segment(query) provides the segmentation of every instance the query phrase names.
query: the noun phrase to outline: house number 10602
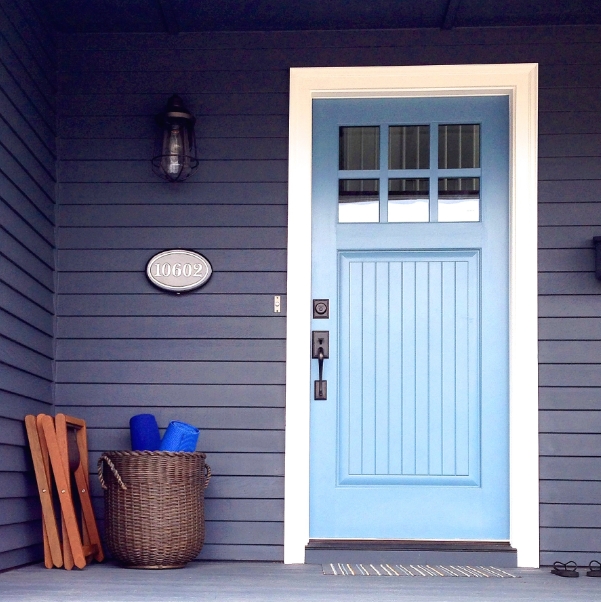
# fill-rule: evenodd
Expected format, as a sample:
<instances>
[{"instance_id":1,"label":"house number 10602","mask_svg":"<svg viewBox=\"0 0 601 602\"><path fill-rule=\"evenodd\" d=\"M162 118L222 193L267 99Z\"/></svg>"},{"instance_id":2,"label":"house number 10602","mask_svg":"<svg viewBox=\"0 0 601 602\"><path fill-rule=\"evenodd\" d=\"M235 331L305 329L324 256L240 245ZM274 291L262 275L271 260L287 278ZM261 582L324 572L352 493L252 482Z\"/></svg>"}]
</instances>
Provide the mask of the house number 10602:
<instances>
[{"instance_id":1,"label":"house number 10602","mask_svg":"<svg viewBox=\"0 0 601 602\"><path fill-rule=\"evenodd\" d=\"M182 276L186 277L195 276L202 276L202 264L198 263L194 264L186 263L182 265L181 263L175 263L172 268L170 263L166 262L162 264L158 263L153 263L154 271L153 275L156 277L162 276L167 277L171 275L177 278Z\"/></svg>"},{"instance_id":2,"label":"house number 10602","mask_svg":"<svg viewBox=\"0 0 601 602\"><path fill-rule=\"evenodd\" d=\"M151 258L146 267L146 274L151 283L162 289L178 293L192 290L201 286L207 282L212 273L212 266L205 257L193 251L180 249L175 249L161 252Z\"/></svg>"}]
</instances>

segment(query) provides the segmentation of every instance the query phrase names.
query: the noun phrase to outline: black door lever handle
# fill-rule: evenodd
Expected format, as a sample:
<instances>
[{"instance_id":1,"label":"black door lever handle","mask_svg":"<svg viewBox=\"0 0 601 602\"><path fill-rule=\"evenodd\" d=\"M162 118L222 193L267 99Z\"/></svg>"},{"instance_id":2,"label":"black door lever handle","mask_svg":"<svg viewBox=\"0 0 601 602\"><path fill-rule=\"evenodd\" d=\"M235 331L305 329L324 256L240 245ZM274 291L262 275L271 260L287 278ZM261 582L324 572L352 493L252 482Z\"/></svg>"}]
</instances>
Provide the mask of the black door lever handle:
<instances>
[{"instance_id":1,"label":"black door lever handle","mask_svg":"<svg viewBox=\"0 0 601 602\"><path fill-rule=\"evenodd\" d=\"M323 387L324 383L323 378L323 370L324 356L324 352L321 346L318 351L319 378L317 382L319 386L318 389L318 395L315 396L316 399L325 399Z\"/></svg>"},{"instance_id":2,"label":"black door lever handle","mask_svg":"<svg viewBox=\"0 0 601 602\"><path fill-rule=\"evenodd\" d=\"M313 331L312 335L312 357L318 360L319 377L317 381L314 381L314 399L319 400L327 400L327 381L323 380L323 368L324 360L329 357L329 331Z\"/></svg>"}]
</instances>

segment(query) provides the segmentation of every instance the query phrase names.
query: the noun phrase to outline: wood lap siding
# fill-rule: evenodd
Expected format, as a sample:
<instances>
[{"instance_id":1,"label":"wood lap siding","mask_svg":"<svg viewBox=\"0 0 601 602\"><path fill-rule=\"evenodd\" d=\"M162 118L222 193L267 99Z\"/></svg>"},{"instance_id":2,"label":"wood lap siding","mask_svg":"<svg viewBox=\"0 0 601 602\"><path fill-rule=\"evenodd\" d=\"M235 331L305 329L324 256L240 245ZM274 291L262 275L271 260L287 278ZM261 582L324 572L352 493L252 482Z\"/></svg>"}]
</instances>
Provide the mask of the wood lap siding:
<instances>
[{"instance_id":1,"label":"wood lap siding","mask_svg":"<svg viewBox=\"0 0 601 602\"><path fill-rule=\"evenodd\" d=\"M163 108L168 97L162 88L163 71L150 74L151 92L124 94L114 85L102 95L81 93L87 75L77 74L78 83L61 91L60 139L59 286L57 333L57 407L88 420L93 463L103 449L129 449L128 419L135 413L154 412L162 429L175 418L201 427L199 448L206 452L214 475L206 495L207 536L200 558L266 560L283 560L283 505L285 348L287 123L287 72L275 74L276 86L252 95L206 94L201 81L181 96L198 119L198 140L202 161L198 172L183 185L169 185L158 180L149 167L153 140L153 116ZM147 261L157 251L175 247L192 248L204 254L212 263L214 274L203 288L184 296L169 295L150 285L143 272ZM273 295L281 295L285 312L273 314ZM95 485L95 502L100 515L103 507L101 490ZM61 70L66 78L73 74L66 66Z\"/></svg>"},{"instance_id":2,"label":"wood lap siding","mask_svg":"<svg viewBox=\"0 0 601 602\"><path fill-rule=\"evenodd\" d=\"M42 556L41 512L34 481L30 456L22 420L27 413L53 412L54 258L55 164L56 160L55 129L56 58L54 44L44 14L35 0L3 0L0 6L0 570L40 560Z\"/></svg>"},{"instance_id":3,"label":"wood lap siding","mask_svg":"<svg viewBox=\"0 0 601 602\"><path fill-rule=\"evenodd\" d=\"M544 76L545 70L541 64L539 163L539 362L541 542L541 562L548 565L558 558L569 558L585 565L601 551L601 498L598 494L601 478L601 347L601 283L595 279L592 239L601 229L601 128L597 120L601 115L601 99L598 92L601 81L601 55L591 61L587 79L581 61L573 59L563 68L553 67L559 79L554 83ZM572 85L564 78L569 75L572 79Z\"/></svg>"},{"instance_id":4,"label":"wood lap siding","mask_svg":"<svg viewBox=\"0 0 601 602\"><path fill-rule=\"evenodd\" d=\"M206 451L216 474L207 499L207 542L201 558L282 560L283 554L283 499L285 314L272 314L273 295L286 293L286 214L288 71L289 67L539 62L539 174L541 530L541 562L572 558L586 564L601 547L601 413L601 284L595 280L591 237L601 234L601 27L432 30L210 34L61 36L59 107L60 202L58 247L57 408L87 418L94 458L103 450L128 447L127 421L133 413L151 411L158 415L161 428L175 418L191 421L202 428L200 448ZM196 117L202 162L198 173L182 185L163 184L150 171L154 117L172 93L180 93ZM177 298L152 288L143 274L145 263L156 251L171 247L194 248L212 261L215 275L203 289Z\"/></svg>"}]
</instances>

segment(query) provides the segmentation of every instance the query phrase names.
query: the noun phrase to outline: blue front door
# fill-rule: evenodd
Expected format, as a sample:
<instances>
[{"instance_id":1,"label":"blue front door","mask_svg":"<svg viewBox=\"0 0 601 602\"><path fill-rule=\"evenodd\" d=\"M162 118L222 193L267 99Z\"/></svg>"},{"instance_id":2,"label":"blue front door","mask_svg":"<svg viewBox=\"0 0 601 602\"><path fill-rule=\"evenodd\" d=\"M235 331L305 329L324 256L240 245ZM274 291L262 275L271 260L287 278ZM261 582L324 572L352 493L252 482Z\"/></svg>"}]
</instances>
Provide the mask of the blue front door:
<instances>
[{"instance_id":1,"label":"blue front door","mask_svg":"<svg viewBox=\"0 0 601 602\"><path fill-rule=\"evenodd\" d=\"M500 97L314 100L313 109L313 210L312 275L313 298L330 299L329 319L314 319L312 329L330 331L329 358L324 361L327 400L315 400L311 382L310 538L469 540L505 540L509 539L508 411L508 97ZM313 360L313 380L317 379L317 361Z\"/></svg>"}]
</instances>

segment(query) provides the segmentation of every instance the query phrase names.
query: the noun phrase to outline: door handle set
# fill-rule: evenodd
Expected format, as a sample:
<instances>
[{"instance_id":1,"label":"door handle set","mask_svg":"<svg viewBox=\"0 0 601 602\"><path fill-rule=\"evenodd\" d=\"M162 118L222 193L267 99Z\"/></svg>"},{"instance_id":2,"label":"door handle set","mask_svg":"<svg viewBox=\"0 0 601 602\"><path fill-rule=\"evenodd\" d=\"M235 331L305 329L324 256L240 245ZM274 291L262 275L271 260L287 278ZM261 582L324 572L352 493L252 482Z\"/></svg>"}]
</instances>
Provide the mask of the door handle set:
<instances>
[{"instance_id":1,"label":"door handle set","mask_svg":"<svg viewBox=\"0 0 601 602\"><path fill-rule=\"evenodd\" d=\"M324 360L329 358L329 331L312 331L312 359L318 359L319 372L319 376L318 380L314 381L314 400L327 400L327 381L323 379L323 366Z\"/></svg>"}]
</instances>

